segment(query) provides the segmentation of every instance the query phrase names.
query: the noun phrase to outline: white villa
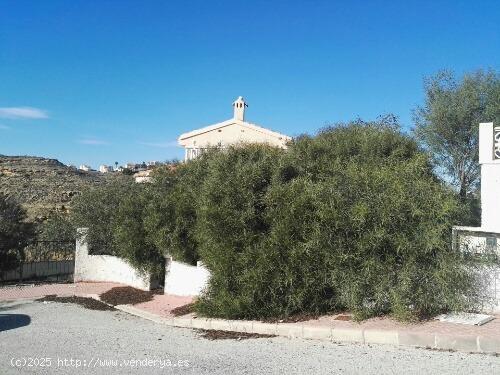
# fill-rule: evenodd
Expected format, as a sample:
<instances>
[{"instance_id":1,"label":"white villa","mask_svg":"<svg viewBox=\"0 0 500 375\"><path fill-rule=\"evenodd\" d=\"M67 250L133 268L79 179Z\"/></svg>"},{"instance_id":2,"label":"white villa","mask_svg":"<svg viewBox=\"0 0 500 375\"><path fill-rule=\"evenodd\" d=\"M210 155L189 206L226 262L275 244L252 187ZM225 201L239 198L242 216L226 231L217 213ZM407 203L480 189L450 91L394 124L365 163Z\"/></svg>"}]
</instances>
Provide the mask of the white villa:
<instances>
[{"instance_id":1,"label":"white villa","mask_svg":"<svg viewBox=\"0 0 500 375\"><path fill-rule=\"evenodd\" d=\"M291 140L291 137L259 126L245 121L245 109L248 105L241 96L233 103L234 115L231 119L182 134L178 139L178 143L185 148L185 162L195 158L209 148L214 147L225 147L240 143L265 143L286 149L287 142Z\"/></svg>"}]
</instances>

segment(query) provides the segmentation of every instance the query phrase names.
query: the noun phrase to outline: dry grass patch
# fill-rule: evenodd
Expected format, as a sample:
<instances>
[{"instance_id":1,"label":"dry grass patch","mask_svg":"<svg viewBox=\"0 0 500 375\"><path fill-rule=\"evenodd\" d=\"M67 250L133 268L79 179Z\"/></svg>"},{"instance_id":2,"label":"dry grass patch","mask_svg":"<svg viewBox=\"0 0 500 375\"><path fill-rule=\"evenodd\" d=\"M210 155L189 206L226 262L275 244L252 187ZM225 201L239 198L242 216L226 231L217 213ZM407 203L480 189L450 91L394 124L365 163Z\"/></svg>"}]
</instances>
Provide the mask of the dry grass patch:
<instances>
[{"instance_id":1,"label":"dry grass patch","mask_svg":"<svg viewBox=\"0 0 500 375\"><path fill-rule=\"evenodd\" d=\"M190 304L183 305L175 308L171 310L172 315L177 316L175 317L182 316L195 312L194 311L194 303L188 303Z\"/></svg>"}]
</instances>

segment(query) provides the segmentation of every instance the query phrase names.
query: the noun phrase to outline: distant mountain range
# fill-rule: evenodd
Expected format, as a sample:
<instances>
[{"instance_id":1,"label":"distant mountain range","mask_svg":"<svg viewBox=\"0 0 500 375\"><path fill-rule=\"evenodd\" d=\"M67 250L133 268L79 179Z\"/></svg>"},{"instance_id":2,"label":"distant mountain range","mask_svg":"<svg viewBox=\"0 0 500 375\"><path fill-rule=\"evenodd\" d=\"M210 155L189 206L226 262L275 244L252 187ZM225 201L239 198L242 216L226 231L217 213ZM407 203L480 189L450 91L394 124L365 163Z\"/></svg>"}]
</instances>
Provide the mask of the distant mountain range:
<instances>
[{"instance_id":1,"label":"distant mountain range","mask_svg":"<svg viewBox=\"0 0 500 375\"><path fill-rule=\"evenodd\" d=\"M26 208L30 221L40 221L47 217L51 212L67 212L73 197L80 193L83 189L100 184L105 183L111 179L120 177L103 174L94 171L90 172L81 171L73 167L67 166L55 159L29 156L8 156L0 155L0 192L13 196Z\"/></svg>"}]
</instances>

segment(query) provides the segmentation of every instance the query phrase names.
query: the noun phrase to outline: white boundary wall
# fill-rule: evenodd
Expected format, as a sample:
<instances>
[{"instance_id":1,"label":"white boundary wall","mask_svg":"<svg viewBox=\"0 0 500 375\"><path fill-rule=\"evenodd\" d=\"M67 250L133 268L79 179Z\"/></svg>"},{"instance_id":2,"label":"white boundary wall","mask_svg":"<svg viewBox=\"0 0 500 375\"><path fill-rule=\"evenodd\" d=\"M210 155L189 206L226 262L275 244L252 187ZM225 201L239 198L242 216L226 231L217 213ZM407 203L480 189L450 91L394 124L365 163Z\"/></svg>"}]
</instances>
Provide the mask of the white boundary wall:
<instances>
[{"instance_id":1,"label":"white boundary wall","mask_svg":"<svg viewBox=\"0 0 500 375\"><path fill-rule=\"evenodd\" d=\"M453 246L455 250L477 255L485 254L496 255L500 255L500 234L488 232L474 227L453 227ZM500 314L500 266L495 265L484 266L479 269L479 280L481 284L479 292L482 298L482 312Z\"/></svg>"},{"instance_id":2,"label":"white boundary wall","mask_svg":"<svg viewBox=\"0 0 500 375\"><path fill-rule=\"evenodd\" d=\"M199 295L206 285L210 276L208 269L200 262L195 266L172 260L172 258L167 258L165 276L164 293L182 296L195 296Z\"/></svg>"},{"instance_id":3,"label":"white boundary wall","mask_svg":"<svg viewBox=\"0 0 500 375\"><path fill-rule=\"evenodd\" d=\"M130 265L122 259L114 256L104 255L89 255L87 242L84 237L77 239L76 246L75 259L74 282L113 282L125 284L143 290L150 290L159 287L158 281L152 280L149 275L142 275ZM85 232L85 229L78 229L79 233Z\"/></svg>"},{"instance_id":4,"label":"white boundary wall","mask_svg":"<svg viewBox=\"0 0 500 375\"><path fill-rule=\"evenodd\" d=\"M486 253L500 257L500 201L498 192L500 191L500 128L494 127L494 123L479 123L479 163L481 167L481 227L461 227L457 226L453 228L453 246L458 251L463 251L478 255ZM485 266L481 271L480 277L482 285L480 292L484 298L483 311L500 313L500 266Z\"/></svg>"}]
</instances>

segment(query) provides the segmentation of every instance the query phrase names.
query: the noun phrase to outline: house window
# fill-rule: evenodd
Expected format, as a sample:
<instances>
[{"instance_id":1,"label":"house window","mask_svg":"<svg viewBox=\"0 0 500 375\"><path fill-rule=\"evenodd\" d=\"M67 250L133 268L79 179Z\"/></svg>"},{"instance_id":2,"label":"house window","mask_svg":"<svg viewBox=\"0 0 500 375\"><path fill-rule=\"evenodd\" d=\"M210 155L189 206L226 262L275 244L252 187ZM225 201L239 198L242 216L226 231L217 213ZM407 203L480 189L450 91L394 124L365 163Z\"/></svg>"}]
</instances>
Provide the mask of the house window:
<instances>
[{"instance_id":1,"label":"house window","mask_svg":"<svg viewBox=\"0 0 500 375\"><path fill-rule=\"evenodd\" d=\"M195 159L199 154L199 149L197 148L189 148L188 151L187 155L187 159L190 160Z\"/></svg>"}]
</instances>

